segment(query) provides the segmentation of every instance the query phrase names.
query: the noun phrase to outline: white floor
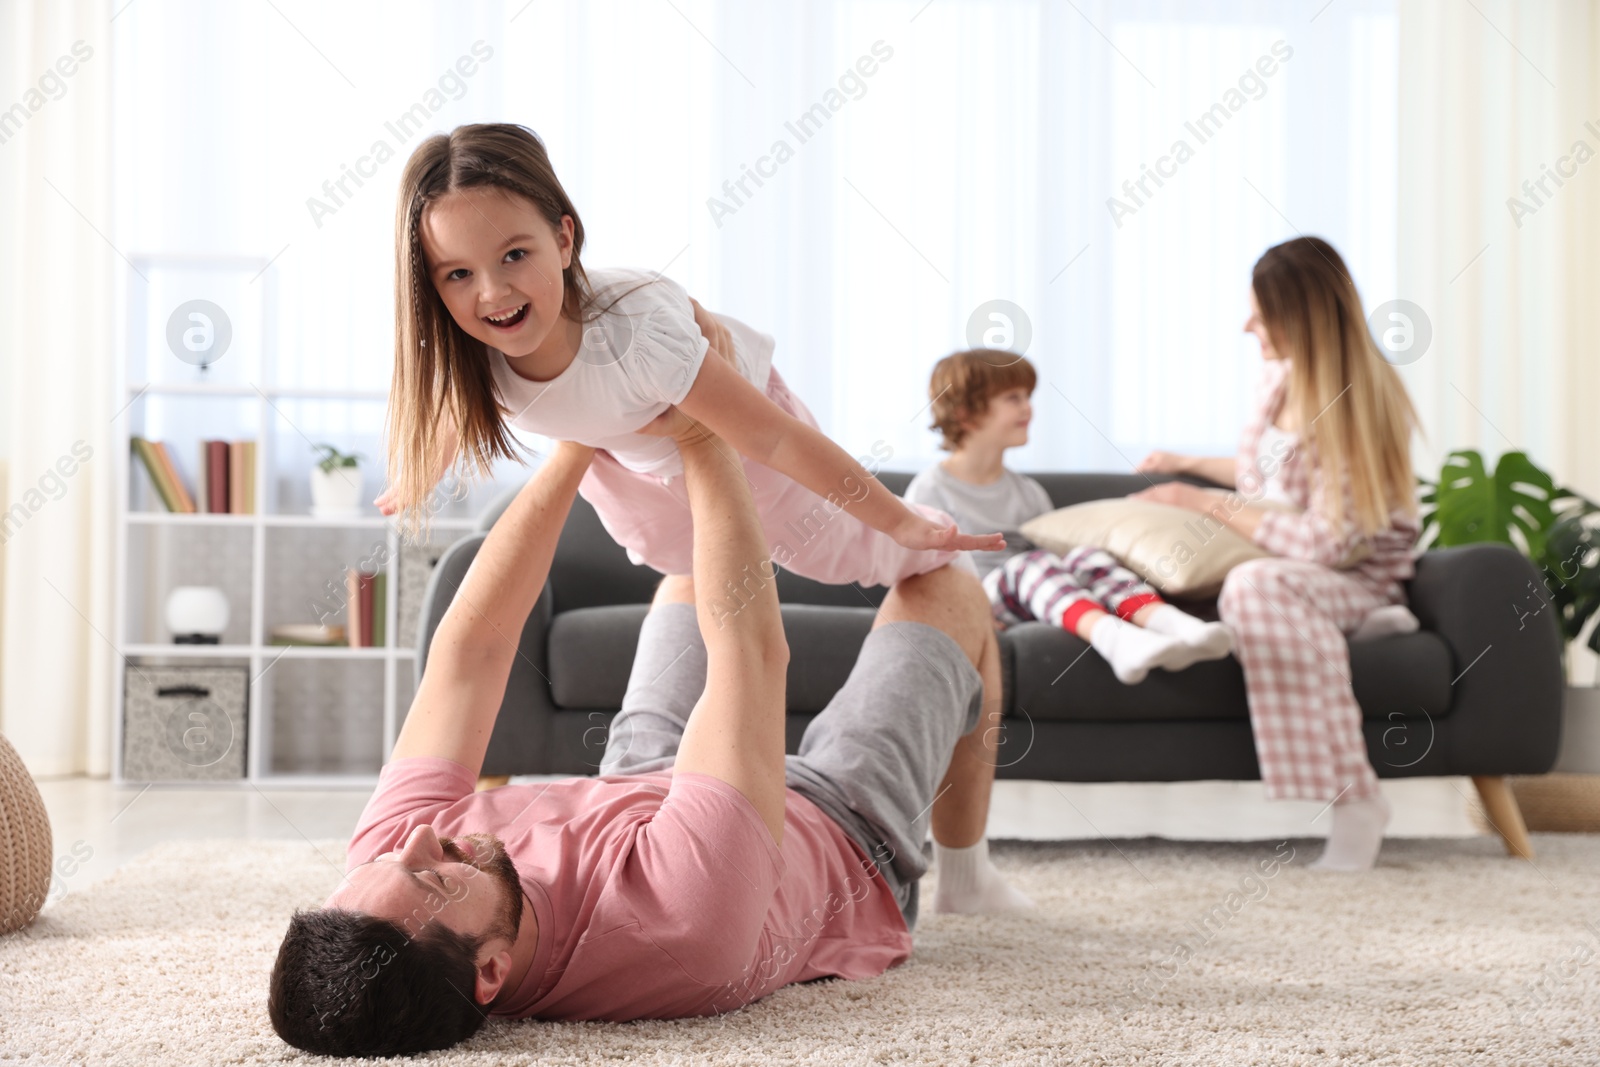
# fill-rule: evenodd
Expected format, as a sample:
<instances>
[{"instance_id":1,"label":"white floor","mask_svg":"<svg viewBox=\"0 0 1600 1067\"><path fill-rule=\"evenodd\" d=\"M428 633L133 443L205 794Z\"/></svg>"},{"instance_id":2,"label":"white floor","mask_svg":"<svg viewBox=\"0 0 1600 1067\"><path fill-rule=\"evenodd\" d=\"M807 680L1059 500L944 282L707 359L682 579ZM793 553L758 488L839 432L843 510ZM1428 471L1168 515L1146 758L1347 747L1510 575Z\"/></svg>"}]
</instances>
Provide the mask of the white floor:
<instances>
[{"instance_id":1,"label":"white floor","mask_svg":"<svg viewBox=\"0 0 1600 1067\"><path fill-rule=\"evenodd\" d=\"M341 839L349 836L369 794L366 790L335 791L250 788L113 787L108 780L77 777L39 782L51 820L57 860L52 900L92 884L157 843L177 839ZM990 823L992 838L1056 839L1158 837L1206 840L1249 840L1325 836L1330 819L1323 806L1312 802L1264 802L1259 782L1069 784L1001 780L996 785ZM1413 837L1470 836L1481 833L1469 814L1477 801L1469 778L1390 780L1382 785L1395 810L1390 836Z\"/></svg>"}]
</instances>

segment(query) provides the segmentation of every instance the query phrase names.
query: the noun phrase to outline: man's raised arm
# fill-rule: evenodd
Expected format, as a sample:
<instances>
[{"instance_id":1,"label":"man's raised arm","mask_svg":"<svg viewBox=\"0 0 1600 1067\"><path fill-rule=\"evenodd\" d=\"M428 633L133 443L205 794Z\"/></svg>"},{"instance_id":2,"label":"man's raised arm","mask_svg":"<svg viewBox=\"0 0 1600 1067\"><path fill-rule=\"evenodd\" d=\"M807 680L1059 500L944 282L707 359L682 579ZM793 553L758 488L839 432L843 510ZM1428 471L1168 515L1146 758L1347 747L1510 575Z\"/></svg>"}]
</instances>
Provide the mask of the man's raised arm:
<instances>
[{"instance_id":1,"label":"man's raised arm","mask_svg":"<svg viewBox=\"0 0 1600 1067\"><path fill-rule=\"evenodd\" d=\"M693 568L697 618L707 649L707 688L688 719L675 761L674 773L701 773L729 783L752 802L777 843L781 845L785 808L785 683L788 658L767 542L756 513L739 455L729 445L683 419L677 437L693 521Z\"/></svg>"},{"instance_id":2,"label":"man's raised arm","mask_svg":"<svg viewBox=\"0 0 1600 1067\"><path fill-rule=\"evenodd\" d=\"M392 757L433 756L449 759L479 774L527 617L544 587L558 539L580 482L594 453L592 449L562 441L494 524L475 557L433 637L420 686L396 742Z\"/></svg>"}]
</instances>

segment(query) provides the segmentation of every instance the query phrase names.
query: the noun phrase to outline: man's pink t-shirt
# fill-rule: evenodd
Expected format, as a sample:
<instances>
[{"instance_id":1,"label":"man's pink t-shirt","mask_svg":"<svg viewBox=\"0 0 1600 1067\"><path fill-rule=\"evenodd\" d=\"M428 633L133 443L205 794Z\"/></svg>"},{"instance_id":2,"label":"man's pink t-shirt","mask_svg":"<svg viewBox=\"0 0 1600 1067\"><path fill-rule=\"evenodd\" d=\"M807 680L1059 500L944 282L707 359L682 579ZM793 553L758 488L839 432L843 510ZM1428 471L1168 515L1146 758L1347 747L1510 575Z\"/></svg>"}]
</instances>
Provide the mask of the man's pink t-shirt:
<instances>
[{"instance_id":1,"label":"man's pink t-shirt","mask_svg":"<svg viewBox=\"0 0 1600 1067\"><path fill-rule=\"evenodd\" d=\"M412 757L388 763L353 835L346 866L353 867L400 847L415 826L430 824L441 837L487 831L504 841L539 925L537 951L525 978L495 1015L610 1021L719 1014L736 1009L786 984L830 976L853 979L876 976L910 957L912 940L899 908L876 866L832 819L803 796L788 789L783 844L779 849L750 801L730 785L703 774L667 774L566 779L476 792L473 773L442 757Z\"/></svg>"}]
</instances>

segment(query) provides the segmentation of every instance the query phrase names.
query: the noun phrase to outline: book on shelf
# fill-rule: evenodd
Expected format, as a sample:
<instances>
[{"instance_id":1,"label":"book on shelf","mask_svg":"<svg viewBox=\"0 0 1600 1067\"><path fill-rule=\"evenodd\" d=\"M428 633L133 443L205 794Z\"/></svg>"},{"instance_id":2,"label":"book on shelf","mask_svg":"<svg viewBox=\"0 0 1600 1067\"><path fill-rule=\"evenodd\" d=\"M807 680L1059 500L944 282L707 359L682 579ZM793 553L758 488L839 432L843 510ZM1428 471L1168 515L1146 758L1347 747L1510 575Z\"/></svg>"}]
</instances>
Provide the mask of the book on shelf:
<instances>
[{"instance_id":1,"label":"book on shelf","mask_svg":"<svg viewBox=\"0 0 1600 1067\"><path fill-rule=\"evenodd\" d=\"M203 440L198 442L194 500L197 513L206 514L211 512L210 502L208 468L208 443Z\"/></svg>"},{"instance_id":2,"label":"book on shelf","mask_svg":"<svg viewBox=\"0 0 1600 1067\"><path fill-rule=\"evenodd\" d=\"M203 441L206 457L206 465L204 476L208 485L209 512L219 514L228 512L229 495L228 480L229 467L227 442L214 440Z\"/></svg>"},{"instance_id":3,"label":"book on shelf","mask_svg":"<svg viewBox=\"0 0 1600 1067\"><path fill-rule=\"evenodd\" d=\"M256 457L257 443L253 440L243 440L230 443L230 452L238 451L241 455L241 485L236 512L243 514L253 514L256 510Z\"/></svg>"},{"instance_id":4,"label":"book on shelf","mask_svg":"<svg viewBox=\"0 0 1600 1067\"><path fill-rule=\"evenodd\" d=\"M345 599L347 620L346 627L349 647L356 648L362 646L360 599L360 572L354 568L347 568L345 577L346 581Z\"/></svg>"},{"instance_id":5,"label":"book on shelf","mask_svg":"<svg viewBox=\"0 0 1600 1067\"><path fill-rule=\"evenodd\" d=\"M359 575L359 586L361 626L362 636L361 647L372 647L373 643L372 613L373 601L373 586L374 576L362 571Z\"/></svg>"},{"instance_id":6,"label":"book on shelf","mask_svg":"<svg viewBox=\"0 0 1600 1067\"><path fill-rule=\"evenodd\" d=\"M214 514L251 514L255 512L255 484L256 442L252 440L233 441L205 440L199 443L201 467L197 482L202 485L204 503L199 509Z\"/></svg>"},{"instance_id":7,"label":"book on shelf","mask_svg":"<svg viewBox=\"0 0 1600 1067\"><path fill-rule=\"evenodd\" d=\"M373 577L371 608L369 617L371 637L370 644L374 647L386 647L386 628L385 624L386 608L386 574L380 573Z\"/></svg>"},{"instance_id":8,"label":"book on shelf","mask_svg":"<svg viewBox=\"0 0 1600 1067\"><path fill-rule=\"evenodd\" d=\"M386 574L363 572L355 568L348 568L346 574L347 636L349 647L384 647L386 635L384 614L386 610Z\"/></svg>"},{"instance_id":9,"label":"book on shelf","mask_svg":"<svg viewBox=\"0 0 1600 1067\"><path fill-rule=\"evenodd\" d=\"M153 446L166 472L170 483L174 487L182 513L193 513L197 510L194 501L174 460L170 451L164 442L154 442Z\"/></svg>"},{"instance_id":10,"label":"book on shelf","mask_svg":"<svg viewBox=\"0 0 1600 1067\"><path fill-rule=\"evenodd\" d=\"M194 500L187 493L164 445L135 435L131 440L131 444L167 511L177 513L191 512L195 510Z\"/></svg>"},{"instance_id":11,"label":"book on shelf","mask_svg":"<svg viewBox=\"0 0 1600 1067\"><path fill-rule=\"evenodd\" d=\"M270 628L268 643L275 646L303 646L334 647L345 645L347 641L346 627L336 624L293 623L274 626Z\"/></svg>"},{"instance_id":12,"label":"book on shelf","mask_svg":"<svg viewBox=\"0 0 1600 1067\"><path fill-rule=\"evenodd\" d=\"M207 441L214 512L251 515L255 510L255 472L256 444L254 440L225 441Z\"/></svg>"},{"instance_id":13,"label":"book on shelf","mask_svg":"<svg viewBox=\"0 0 1600 1067\"><path fill-rule=\"evenodd\" d=\"M244 512L254 514L257 509L257 443L254 439L240 442L245 454L245 478L246 486L243 498Z\"/></svg>"},{"instance_id":14,"label":"book on shelf","mask_svg":"<svg viewBox=\"0 0 1600 1067\"><path fill-rule=\"evenodd\" d=\"M165 473L158 460L150 443L141 437L133 436L131 440L131 447L145 470L154 488L169 512L176 510L176 500L165 480Z\"/></svg>"},{"instance_id":15,"label":"book on shelf","mask_svg":"<svg viewBox=\"0 0 1600 1067\"><path fill-rule=\"evenodd\" d=\"M256 478L256 442L252 440L233 441L207 440L199 442L195 475L196 493L192 494L166 443L133 436L130 443L167 511L175 513L250 514L255 512Z\"/></svg>"},{"instance_id":16,"label":"book on shelf","mask_svg":"<svg viewBox=\"0 0 1600 1067\"><path fill-rule=\"evenodd\" d=\"M243 458L241 450L230 443L227 448L227 471L228 493L226 510L230 513L239 513L244 488L242 464Z\"/></svg>"}]
</instances>

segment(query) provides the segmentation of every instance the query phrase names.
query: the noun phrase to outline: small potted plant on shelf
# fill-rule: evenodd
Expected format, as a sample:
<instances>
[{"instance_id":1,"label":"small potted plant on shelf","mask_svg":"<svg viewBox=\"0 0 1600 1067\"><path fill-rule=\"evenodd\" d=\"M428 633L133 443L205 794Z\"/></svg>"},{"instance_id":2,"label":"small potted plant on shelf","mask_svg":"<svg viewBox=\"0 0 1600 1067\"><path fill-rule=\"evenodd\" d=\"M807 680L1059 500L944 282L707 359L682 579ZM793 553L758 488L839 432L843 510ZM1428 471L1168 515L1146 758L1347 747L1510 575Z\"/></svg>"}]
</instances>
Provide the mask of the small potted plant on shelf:
<instances>
[{"instance_id":1,"label":"small potted plant on shelf","mask_svg":"<svg viewBox=\"0 0 1600 1067\"><path fill-rule=\"evenodd\" d=\"M324 443L312 447L322 455L310 471L312 504L311 513L319 517L349 517L359 514L362 482L359 453L344 453L333 445Z\"/></svg>"},{"instance_id":2,"label":"small potted plant on shelf","mask_svg":"<svg viewBox=\"0 0 1600 1067\"><path fill-rule=\"evenodd\" d=\"M1488 541L1510 544L1525 554L1540 572L1541 583L1531 584L1523 605L1512 605L1524 619L1552 610L1568 646L1577 641L1600 606L1600 506L1561 486L1520 452L1506 452L1491 472L1478 452L1464 449L1447 455L1438 482L1423 481L1423 539L1438 547ZM1600 687L1568 685L1564 699L1562 745L1553 774L1512 778L1511 784L1530 830L1600 831ZM1600 654L1599 627L1591 633L1587 646ZM1570 657L1570 648L1563 650L1564 666Z\"/></svg>"}]
</instances>

